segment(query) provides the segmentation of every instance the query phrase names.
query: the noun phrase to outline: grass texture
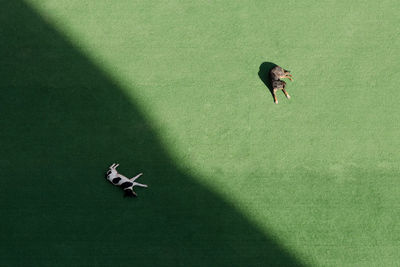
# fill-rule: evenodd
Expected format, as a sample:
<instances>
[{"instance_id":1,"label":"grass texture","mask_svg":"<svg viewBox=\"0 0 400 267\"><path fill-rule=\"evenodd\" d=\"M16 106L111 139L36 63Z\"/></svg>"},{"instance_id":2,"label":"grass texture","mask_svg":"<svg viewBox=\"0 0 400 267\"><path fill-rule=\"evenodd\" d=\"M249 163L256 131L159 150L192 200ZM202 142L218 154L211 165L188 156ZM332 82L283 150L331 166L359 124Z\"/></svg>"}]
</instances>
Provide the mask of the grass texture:
<instances>
[{"instance_id":1,"label":"grass texture","mask_svg":"<svg viewBox=\"0 0 400 267\"><path fill-rule=\"evenodd\" d=\"M399 69L399 3L395 1L286 1L112 1L17 0L0 2L3 12L0 16L0 49L2 64L0 75L1 132L0 224L0 265L69 266L394 266L400 265L399 186ZM139 199L123 199L121 190L108 184L103 177L106 169L112 162L120 162L120 172L129 176L144 172L139 181L149 185L149 189L137 189ZM295 81L288 82L289 101L280 92L276 106L262 78L271 62L292 71Z\"/></svg>"}]
</instances>

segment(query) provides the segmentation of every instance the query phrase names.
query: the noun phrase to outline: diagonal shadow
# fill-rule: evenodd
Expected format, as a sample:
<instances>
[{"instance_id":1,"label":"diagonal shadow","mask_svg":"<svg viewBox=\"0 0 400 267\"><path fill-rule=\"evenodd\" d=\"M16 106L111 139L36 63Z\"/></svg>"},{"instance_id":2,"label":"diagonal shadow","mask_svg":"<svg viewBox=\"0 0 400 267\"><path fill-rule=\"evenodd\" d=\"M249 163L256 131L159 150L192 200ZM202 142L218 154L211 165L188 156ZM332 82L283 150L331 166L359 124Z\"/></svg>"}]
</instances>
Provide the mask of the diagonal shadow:
<instances>
[{"instance_id":1,"label":"diagonal shadow","mask_svg":"<svg viewBox=\"0 0 400 267\"><path fill-rule=\"evenodd\" d=\"M276 242L258 229L231 205L209 190L196 182L194 178L178 169L158 140L150 124L117 85L24 3L16 1L0 1L2 12L0 16L0 51L2 68L0 73L1 107L1 153L0 205L1 209L0 232L0 266L74 266L78 265L105 266L300 266L299 261ZM139 199L124 199L121 191L104 180L104 170L114 161L121 163L120 171L129 175L142 171L146 174L140 180L150 185L150 189L138 189Z\"/></svg>"}]
</instances>

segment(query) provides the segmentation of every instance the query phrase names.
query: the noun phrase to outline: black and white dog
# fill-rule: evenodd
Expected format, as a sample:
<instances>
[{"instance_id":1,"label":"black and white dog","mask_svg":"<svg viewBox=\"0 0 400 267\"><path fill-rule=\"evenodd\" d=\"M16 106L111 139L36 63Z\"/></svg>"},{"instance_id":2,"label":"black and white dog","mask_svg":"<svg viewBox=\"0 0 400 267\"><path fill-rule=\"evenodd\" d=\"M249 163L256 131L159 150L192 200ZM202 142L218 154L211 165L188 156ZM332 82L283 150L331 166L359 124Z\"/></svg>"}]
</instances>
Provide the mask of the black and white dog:
<instances>
[{"instance_id":1,"label":"black and white dog","mask_svg":"<svg viewBox=\"0 0 400 267\"><path fill-rule=\"evenodd\" d=\"M116 169L119 165L120 164L115 164L115 163L110 166L106 176L107 180L108 180L113 184L121 187L124 191L126 196L129 196L136 197L137 195L133 189L134 186L147 187L147 185L141 184L134 181L139 178L143 173L141 173L132 178L128 178L125 176L118 173Z\"/></svg>"}]
</instances>

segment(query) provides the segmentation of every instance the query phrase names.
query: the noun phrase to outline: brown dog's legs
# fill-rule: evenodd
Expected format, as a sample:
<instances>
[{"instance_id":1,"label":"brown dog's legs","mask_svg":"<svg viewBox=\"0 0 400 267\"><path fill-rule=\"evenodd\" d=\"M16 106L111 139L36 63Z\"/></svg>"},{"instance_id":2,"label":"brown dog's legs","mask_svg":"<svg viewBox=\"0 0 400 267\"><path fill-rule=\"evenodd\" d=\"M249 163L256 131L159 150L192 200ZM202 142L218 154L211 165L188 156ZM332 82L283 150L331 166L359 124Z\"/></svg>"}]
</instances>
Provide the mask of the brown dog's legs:
<instances>
[{"instance_id":1,"label":"brown dog's legs","mask_svg":"<svg viewBox=\"0 0 400 267\"><path fill-rule=\"evenodd\" d=\"M276 95L276 90L273 90L273 96L275 105L276 104L278 104L278 101Z\"/></svg>"},{"instance_id":2,"label":"brown dog's legs","mask_svg":"<svg viewBox=\"0 0 400 267\"><path fill-rule=\"evenodd\" d=\"M290 98L290 96L285 89L282 89L285 95L289 100Z\"/></svg>"},{"instance_id":3,"label":"brown dog's legs","mask_svg":"<svg viewBox=\"0 0 400 267\"><path fill-rule=\"evenodd\" d=\"M283 78L287 78L291 80L292 81L293 81L292 77L293 79L292 75L288 74Z\"/></svg>"}]
</instances>

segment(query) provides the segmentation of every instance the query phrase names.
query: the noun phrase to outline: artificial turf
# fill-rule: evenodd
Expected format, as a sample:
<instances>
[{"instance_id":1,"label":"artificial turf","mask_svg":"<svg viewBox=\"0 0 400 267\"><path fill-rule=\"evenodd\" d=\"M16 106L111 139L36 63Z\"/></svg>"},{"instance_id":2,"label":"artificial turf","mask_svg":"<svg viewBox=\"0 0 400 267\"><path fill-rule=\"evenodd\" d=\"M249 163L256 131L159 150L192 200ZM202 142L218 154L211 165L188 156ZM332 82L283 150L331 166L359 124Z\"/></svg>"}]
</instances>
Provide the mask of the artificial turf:
<instances>
[{"instance_id":1,"label":"artificial turf","mask_svg":"<svg viewBox=\"0 0 400 267\"><path fill-rule=\"evenodd\" d=\"M0 194L0 266L73 266L77 265L112 266L297 266L396 266L400 265L399 184L399 66L398 1L284 1L111 1L17 0L1 1L0 30L0 55L2 66L0 74L1 167ZM112 162L119 162L121 172L129 176L144 172L139 181L149 185L149 189L137 189L139 199L124 199L122 191L106 182L104 172ZM272 62L292 71L296 81L287 83L290 100L278 93L279 104L275 105L262 77Z\"/></svg>"}]
</instances>

